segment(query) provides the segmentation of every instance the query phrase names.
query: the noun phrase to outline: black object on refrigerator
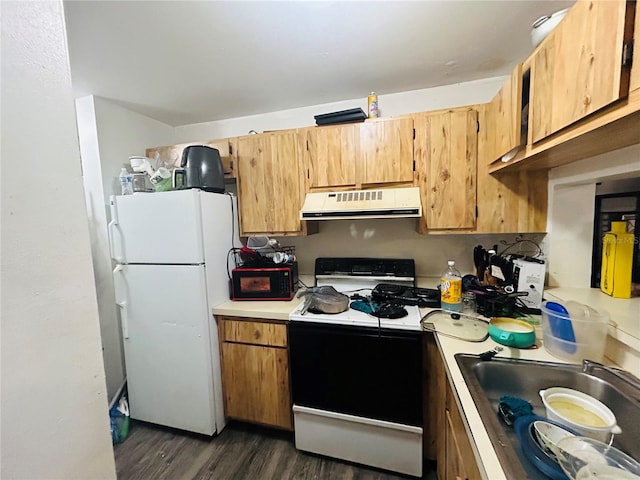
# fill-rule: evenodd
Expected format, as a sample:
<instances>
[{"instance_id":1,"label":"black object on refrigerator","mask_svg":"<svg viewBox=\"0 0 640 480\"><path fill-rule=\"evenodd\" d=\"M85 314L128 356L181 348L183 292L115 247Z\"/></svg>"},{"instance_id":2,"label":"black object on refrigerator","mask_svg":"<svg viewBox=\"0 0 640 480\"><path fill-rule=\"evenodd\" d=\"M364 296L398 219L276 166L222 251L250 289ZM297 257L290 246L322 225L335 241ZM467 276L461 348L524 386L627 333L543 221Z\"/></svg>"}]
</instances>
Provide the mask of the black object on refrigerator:
<instances>
[{"instance_id":1,"label":"black object on refrigerator","mask_svg":"<svg viewBox=\"0 0 640 480\"><path fill-rule=\"evenodd\" d=\"M208 192L221 193L225 193L224 175L221 157L218 150L209 146L199 145L194 145L185 147L182 155L181 166L184 171L184 178L182 188L198 188Z\"/></svg>"}]
</instances>

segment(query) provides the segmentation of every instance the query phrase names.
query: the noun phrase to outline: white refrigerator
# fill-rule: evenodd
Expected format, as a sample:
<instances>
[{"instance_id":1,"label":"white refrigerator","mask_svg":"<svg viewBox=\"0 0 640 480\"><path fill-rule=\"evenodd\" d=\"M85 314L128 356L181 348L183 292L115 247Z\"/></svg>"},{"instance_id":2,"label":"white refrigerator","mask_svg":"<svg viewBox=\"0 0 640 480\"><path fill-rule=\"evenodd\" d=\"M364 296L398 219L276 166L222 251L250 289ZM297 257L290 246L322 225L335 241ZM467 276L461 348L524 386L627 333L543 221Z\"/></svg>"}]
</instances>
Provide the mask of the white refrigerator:
<instances>
[{"instance_id":1,"label":"white refrigerator","mask_svg":"<svg viewBox=\"0 0 640 480\"><path fill-rule=\"evenodd\" d=\"M113 273L117 304L120 310L131 418L208 435L218 433L225 427L217 325L211 311L213 307L229 299L228 259L230 248L239 246L236 200L232 195L205 192L195 189L116 196L110 198L112 220L109 225L111 256L117 264Z\"/></svg>"}]
</instances>

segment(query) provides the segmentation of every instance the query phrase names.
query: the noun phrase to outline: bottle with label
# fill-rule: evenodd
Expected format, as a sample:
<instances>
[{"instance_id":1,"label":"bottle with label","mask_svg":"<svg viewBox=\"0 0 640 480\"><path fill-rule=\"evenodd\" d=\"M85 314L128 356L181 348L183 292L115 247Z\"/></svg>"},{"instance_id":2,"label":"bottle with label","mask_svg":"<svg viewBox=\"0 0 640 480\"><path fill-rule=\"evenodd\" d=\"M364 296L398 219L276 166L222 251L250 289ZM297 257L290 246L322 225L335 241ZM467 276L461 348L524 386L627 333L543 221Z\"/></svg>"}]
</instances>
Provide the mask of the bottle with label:
<instances>
[{"instance_id":1,"label":"bottle with label","mask_svg":"<svg viewBox=\"0 0 640 480\"><path fill-rule=\"evenodd\" d=\"M455 312L460 312L462 308L462 278L460 272L455 267L455 262L449 259L447 270L444 271L441 277L441 307L443 310Z\"/></svg>"},{"instance_id":2,"label":"bottle with label","mask_svg":"<svg viewBox=\"0 0 640 480\"><path fill-rule=\"evenodd\" d=\"M134 193L133 188L133 177L124 166L121 170L119 177L121 188L121 195L128 195Z\"/></svg>"},{"instance_id":3,"label":"bottle with label","mask_svg":"<svg viewBox=\"0 0 640 480\"><path fill-rule=\"evenodd\" d=\"M378 105L378 96L374 93L376 92L371 92L371 93L368 97L368 118L378 118L379 116Z\"/></svg>"}]
</instances>

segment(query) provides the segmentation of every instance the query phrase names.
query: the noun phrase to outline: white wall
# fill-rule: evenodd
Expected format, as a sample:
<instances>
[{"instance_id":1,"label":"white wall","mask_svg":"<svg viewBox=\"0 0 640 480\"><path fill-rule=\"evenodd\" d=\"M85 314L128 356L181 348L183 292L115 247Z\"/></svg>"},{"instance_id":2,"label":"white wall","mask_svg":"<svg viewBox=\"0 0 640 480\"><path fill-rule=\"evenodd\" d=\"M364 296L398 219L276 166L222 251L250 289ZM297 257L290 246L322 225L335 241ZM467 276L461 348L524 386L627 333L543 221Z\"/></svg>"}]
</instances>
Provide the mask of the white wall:
<instances>
[{"instance_id":1,"label":"white wall","mask_svg":"<svg viewBox=\"0 0 640 480\"><path fill-rule=\"evenodd\" d=\"M499 252L508 247L500 241L510 244L515 241L517 235L484 235L466 234L444 235L421 235L416 232L416 221L412 219L382 219L378 220L333 220L319 222L320 229L319 233L305 237L293 237L277 238L282 245L295 246L301 273L312 275L314 271L314 262L316 257L358 257L415 258L418 277L437 277L447 268L447 260L455 260L457 268L464 274L473 273L473 248L477 245L482 245L488 249L497 243ZM530 254L536 251L531 244L523 243L509 251L517 254L520 248L526 249L525 253ZM522 237L539 242L543 239L544 235L526 235Z\"/></svg>"},{"instance_id":2,"label":"white wall","mask_svg":"<svg viewBox=\"0 0 640 480\"><path fill-rule=\"evenodd\" d=\"M549 173L549 205L547 247L550 265L549 282L551 286L574 287L590 287L592 246L593 237L596 182L640 176L640 144L628 147L553 169Z\"/></svg>"},{"instance_id":3,"label":"white wall","mask_svg":"<svg viewBox=\"0 0 640 480\"><path fill-rule=\"evenodd\" d=\"M83 196L79 149L75 124L62 1L2 2L2 268L2 318L1 478L13 479L114 479L116 475L110 436L104 370L100 346L100 334L89 244L89 234Z\"/></svg>"},{"instance_id":4,"label":"white wall","mask_svg":"<svg viewBox=\"0 0 640 480\"><path fill-rule=\"evenodd\" d=\"M95 282L97 291L103 352L109 399L113 396L125 378L125 370L119 314L114 302L114 292L107 226L110 219L109 206L109 195L120 193L118 176L122 166L129 166L129 156L144 155L146 147L173 142L173 128L160 122L130 111L100 97L88 96L76 100L76 108L87 210L90 225L91 245Z\"/></svg>"},{"instance_id":5,"label":"white wall","mask_svg":"<svg viewBox=\"0 0 640 480\"><path fill-rule=\"evenodd\" d=\"M258 132L311 126L315 125L314 115L360 107L367 112L367 97L356 99L311 106L219 121L180 126L175 128L176 143L199 141L237 136L248 134L251 129ZM489 102L504 82L506 77L495 77L482 80L379 96L380 114L383 118L418 112Z\"/></svg>"}]
</instances>

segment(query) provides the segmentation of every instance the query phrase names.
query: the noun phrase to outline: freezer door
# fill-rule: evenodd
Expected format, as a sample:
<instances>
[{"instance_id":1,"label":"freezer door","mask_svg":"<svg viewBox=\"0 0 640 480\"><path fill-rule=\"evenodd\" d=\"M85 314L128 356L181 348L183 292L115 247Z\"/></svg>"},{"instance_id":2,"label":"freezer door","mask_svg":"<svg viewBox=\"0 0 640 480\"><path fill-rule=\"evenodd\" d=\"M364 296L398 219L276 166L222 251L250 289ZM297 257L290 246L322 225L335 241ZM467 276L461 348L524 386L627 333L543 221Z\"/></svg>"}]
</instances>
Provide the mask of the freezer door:
<instances>
[{"instance_id":1,"label":"freezer door","mask_svg":"<svg viewBox=\"0 0 640 480\"><path fill-rule=\"evenodd\" d=\"M198 264L204 262L202 239L202 222L199 190L192 189L179 191L148 193L111 197L111 221L109 225L109 233L112 259L121 264L134 263L165 264Z\"/></svg>"},{"instance_id":2,"label":"freezer door","mask_svg":"<svg viewBox=\"0 0 640 480\"><path fill-rule=\"evenodd\" d=\"M120 308L124 341L124 348L131 418L208 435L212 435L224 426L216 425L216 407L222 412L222 405L215 405L214 385L220 385L218 346L212 344L213 317L207 309L204 266L150 265L119 265L114 271L116 302ZM211 361L214 354L216 362Z\"/></svg>"}]
</instances>

